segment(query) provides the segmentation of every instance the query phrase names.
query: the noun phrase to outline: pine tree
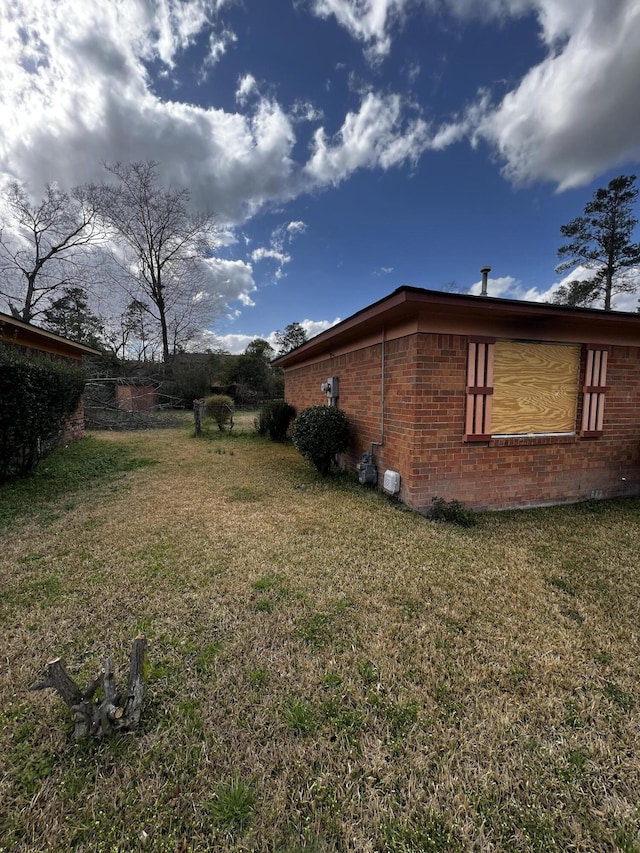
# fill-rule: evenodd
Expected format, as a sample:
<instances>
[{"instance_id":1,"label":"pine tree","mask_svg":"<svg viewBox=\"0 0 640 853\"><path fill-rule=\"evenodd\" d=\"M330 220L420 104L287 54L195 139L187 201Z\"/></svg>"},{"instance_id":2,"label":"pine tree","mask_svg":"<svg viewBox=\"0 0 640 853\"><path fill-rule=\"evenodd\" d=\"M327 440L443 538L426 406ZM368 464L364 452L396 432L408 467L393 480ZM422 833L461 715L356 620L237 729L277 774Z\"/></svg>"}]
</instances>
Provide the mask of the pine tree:
<instances>
[{"instance_id":1,"label":"pine tree","mask_svg":"<svg viewBox=\"0 0 640 853\"><path fill-rule=\"evenodd\" d=\"M638 220L633 214L633 207L638 195L638 190L635 186L636 175L622 175L610 181L607 187L596 190L592 200L585 207L584 214L561 227L561 234L569 241L558 249L558 256L565 259L556 270L565 270L579 264L594 270L593 278L572 282L560 288L554 298L554 302L572 305L589 305L602 298L605 310L611 310L612 295L622 292L635 292L640 286L640 244L632 242L632 235Z\"/></svg>"},{"instance_id":2,"label":"pine tree","mask_svg":"<svg viewBox=\"0 0 640 853\"><path fill-rule=\"evenodd\" d=\"M89 309L86 292L79 286L64 288L61 296L54 300L51 304L43 313L44 326L50 331L69 339L96 348L100 348L103 334L103 324L99 317L93 314Z\"/></svg>"}]
</instances>

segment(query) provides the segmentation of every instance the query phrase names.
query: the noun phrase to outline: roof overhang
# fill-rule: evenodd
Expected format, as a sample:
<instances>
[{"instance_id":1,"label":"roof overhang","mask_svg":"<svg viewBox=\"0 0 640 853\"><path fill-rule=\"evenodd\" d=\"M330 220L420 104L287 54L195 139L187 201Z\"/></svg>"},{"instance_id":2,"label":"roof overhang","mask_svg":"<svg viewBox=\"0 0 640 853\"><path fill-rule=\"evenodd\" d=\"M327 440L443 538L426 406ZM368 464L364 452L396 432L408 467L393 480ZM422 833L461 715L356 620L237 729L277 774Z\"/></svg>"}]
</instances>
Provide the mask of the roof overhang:
<instances>
[{"instance_id":1,"label":"roof overhang","mask_svg":"<svg viewBox=\"0 0 640 853\"><path fill-rule=\"evenodd\" d=\"M23 347L36 349L45 352L70 358L78 359L85 355L100 355L100 350L75 342L33 325L22 321L10 315L0 313L0 341Z\"/></svg>"},{"instance_id":2,"label":"roof overhang","mask_svg":"<svg viewBox=\"0 0 640 853\"><path fill-rule=\"evenodd\" d=\"M376 340L388 339L410 333L427 332L468 335L476 334L546 341L563 341L640 346L640 314L567 307L553 304L458 294L427 290L404 286L271 362L274 366L287 368L366 345Z\"/></svg>"}]
</instances>

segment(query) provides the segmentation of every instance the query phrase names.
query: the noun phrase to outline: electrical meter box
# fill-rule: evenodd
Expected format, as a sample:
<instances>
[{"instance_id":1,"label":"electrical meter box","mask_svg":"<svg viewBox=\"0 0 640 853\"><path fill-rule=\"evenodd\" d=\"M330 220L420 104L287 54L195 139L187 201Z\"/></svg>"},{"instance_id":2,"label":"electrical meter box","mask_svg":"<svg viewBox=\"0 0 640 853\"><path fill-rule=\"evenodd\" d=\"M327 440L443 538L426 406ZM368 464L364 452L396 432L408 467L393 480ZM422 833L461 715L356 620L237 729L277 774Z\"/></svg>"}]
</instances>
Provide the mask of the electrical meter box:
<instances>
[{"instance_id":1,"label":"electrical meter box","mask_svg":"<svg viewBox=\"0 0 640 853\"><path fill-rule=\"evenodd\" d=\"M339 396L339 381L338 377L328 377L321 385L321 389L326 395L330 402L335 404L335 402Z\"/></svg>"}]
</instances>

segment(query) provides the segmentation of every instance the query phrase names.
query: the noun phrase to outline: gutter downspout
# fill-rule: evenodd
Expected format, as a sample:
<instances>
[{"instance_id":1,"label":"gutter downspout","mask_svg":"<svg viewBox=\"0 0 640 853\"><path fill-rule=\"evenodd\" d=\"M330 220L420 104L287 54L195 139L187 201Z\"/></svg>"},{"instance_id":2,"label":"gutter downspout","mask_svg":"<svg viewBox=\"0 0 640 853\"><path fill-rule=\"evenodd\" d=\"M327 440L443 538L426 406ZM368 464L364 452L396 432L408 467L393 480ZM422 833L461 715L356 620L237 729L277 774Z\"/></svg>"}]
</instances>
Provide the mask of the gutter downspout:
<instances>
[{"instance_id":1,"label":"gutter downspout","mask_svg":"<svg viewBox=\"0 0 640 853\"><path fill-rule=\"evenodd\" d=\"M380 441L371 443L371 456L373 459L373 447L381 447L384 445L385 423L385 326L382 327L381 348L381 396Z\"/></svg>"}]
</instances>

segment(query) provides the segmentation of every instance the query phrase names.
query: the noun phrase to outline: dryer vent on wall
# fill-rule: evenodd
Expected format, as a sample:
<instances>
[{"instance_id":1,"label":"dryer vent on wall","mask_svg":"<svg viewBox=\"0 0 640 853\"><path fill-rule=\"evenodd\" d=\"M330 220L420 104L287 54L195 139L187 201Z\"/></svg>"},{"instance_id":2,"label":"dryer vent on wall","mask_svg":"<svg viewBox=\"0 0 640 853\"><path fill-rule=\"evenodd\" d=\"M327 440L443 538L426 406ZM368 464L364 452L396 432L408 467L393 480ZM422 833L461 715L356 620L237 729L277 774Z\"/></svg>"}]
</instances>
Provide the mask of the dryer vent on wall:
<instances>
[{"instance_id":1,"label":"dryer vent on wall","mask_svg":"<svg viewBox=\"0 0 640 853\"><path fill-rule=\"evenodd\" d=\"M383 484L383 488L386 493L393 495L397 494L400 489L400 475L398 472L390 470L386 470L384 474Z\"/></svg>"}]
</instances>

